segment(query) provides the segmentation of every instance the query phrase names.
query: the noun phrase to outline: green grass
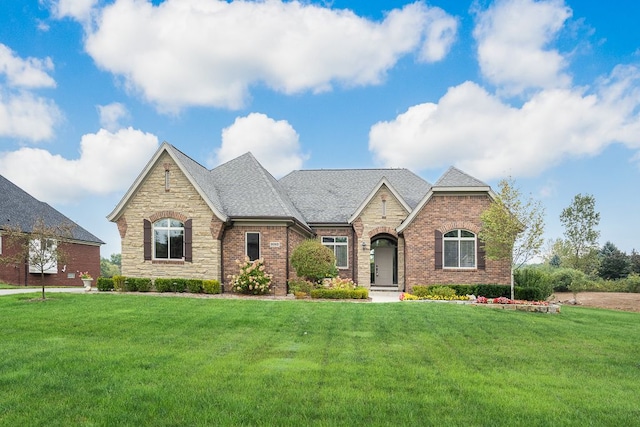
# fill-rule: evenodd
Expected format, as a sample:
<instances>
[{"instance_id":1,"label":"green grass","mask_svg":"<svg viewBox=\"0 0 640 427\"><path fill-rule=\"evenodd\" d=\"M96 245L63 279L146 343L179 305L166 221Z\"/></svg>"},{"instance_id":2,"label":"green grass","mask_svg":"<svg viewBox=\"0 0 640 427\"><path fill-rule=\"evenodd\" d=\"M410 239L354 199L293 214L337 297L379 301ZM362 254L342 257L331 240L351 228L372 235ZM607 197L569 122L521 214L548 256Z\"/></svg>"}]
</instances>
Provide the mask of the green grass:
<instances>
[{"instance_id":1,"label":"green grass","mask_svg":"<svg viewBox=\"0 0 640 427\"><path fill-rule=\"evenodd\" d=\"M529 426L568 425L640 425L640 314L593 309L564 307L560 316L431 303L376 304L333 302L222 300L102 294L94 295L54 294L45 301L32 301L33 295L0 296L0 425L58 426L77 425L392 425L525 425Z\"/></svg>"}]
</instances>

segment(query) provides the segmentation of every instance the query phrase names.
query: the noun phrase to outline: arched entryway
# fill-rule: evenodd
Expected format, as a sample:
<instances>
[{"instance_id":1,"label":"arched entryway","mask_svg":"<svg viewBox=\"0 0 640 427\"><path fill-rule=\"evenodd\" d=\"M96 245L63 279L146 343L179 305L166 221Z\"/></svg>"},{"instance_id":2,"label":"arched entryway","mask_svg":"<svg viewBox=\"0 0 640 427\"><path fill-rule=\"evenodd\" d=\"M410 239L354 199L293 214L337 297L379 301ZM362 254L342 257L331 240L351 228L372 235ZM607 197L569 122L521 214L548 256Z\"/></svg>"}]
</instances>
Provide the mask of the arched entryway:
<instances>
[{"instance_id":1,"label":"arched entryway","mask_svg":"<svg viewBox=\"0 0 640 427\"><path fill-rule=\"evenodd\" d=\"M390 287L397 286L398 282L398 260L397 239L393 236L384 234L375 236L371 239L370 254L370 267L371 285L379 287Z\"/></svg>"}]
</instances>

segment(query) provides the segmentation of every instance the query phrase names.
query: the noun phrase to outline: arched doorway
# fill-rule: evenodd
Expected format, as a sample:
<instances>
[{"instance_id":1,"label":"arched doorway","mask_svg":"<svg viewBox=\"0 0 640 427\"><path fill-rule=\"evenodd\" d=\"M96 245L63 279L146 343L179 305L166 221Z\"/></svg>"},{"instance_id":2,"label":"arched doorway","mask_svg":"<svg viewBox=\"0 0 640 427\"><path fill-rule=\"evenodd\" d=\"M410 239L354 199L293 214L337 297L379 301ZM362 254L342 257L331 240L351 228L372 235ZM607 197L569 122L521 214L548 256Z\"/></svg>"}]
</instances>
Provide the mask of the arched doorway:
<instances>
[{"instance_id":1,"label":"arched doorway","mask_svg":"<svg viewBox=\"0 0 640 427\"><path fill-rule=\"evenodd\" d=\"M387 235L379 235L372 238L370 248L370 265L371 285L374 286L388 287L397 286L398 280L398 258L397 241L393 236Z\"/></svg>"}]
</instances>

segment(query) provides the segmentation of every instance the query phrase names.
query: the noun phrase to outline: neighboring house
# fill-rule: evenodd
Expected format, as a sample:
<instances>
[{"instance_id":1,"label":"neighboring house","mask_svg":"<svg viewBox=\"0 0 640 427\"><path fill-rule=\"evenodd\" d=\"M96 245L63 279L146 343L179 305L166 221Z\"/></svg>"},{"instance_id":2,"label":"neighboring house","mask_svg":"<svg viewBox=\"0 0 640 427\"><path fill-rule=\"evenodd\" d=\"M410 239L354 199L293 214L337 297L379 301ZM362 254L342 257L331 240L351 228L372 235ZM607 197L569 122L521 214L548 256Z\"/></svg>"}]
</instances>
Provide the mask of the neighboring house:
<instances>
[{"instance_id":1,"label":"neighboring house","mask_svg":"<svg viewBox=\"0 0 640 427\"><path fill-rule=\"evenodd\" d=\"M96 279L100 274L100 245L105 244L101 240L47 204L36 199L5 178L0 175L0 257L11 258L17 253L17 249L8 243L6 238L2 238L2 230L19 229L28 235L37 221L42 220L47 228L63 225L70 230L71 235L67 242L61 244L60 249L67 254L66 264L53 266L44 273L45 285L69 285L82 286L82 282L77 276L77 272L88 272ZM0 282L21 285L40 285L41 281L40 270L31 266L27 262L13 263L8 264L0 263Z\"/></svg>"},{"instance_id":2,"label":"neighboring house","mask_svg":"<svg viewBox=\"0 0 640 427\"><path fill-rule=\"evenodd\" d=\"M494 195L489 186L452 167L433 186L407 169L300 170L276 180L249 152L209 171L170 144L164 142L107 219L118 224L122 245L122 274L131 277L172 277L218 279L228 285L228 276L238 272L235 260L263 258L268 272L274 275L276 294L285 294L287 280L297 278L289 262L291 252L306 238L316 238L334 251L340 276L353 279L359 285L379 289L410 290L416 284L475 283L510 284L510 262L485 260L482 244L478 240L481 212L488 207Z\"/></svg>"}]
</instances>

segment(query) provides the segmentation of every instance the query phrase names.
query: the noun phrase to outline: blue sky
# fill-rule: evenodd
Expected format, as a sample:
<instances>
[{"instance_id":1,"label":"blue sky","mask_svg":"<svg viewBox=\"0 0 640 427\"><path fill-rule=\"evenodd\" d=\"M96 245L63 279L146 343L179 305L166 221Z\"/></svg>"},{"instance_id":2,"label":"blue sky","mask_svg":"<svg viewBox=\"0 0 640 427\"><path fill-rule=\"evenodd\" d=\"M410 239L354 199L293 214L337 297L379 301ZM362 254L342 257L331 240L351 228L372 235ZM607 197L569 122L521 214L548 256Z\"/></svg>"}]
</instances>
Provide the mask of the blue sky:
<instances>
[{"instance_id":1,"label":"blue sky","mask_svg":"<svg viewBox=\"0 0 640 427\"><path fill-rule=\"evenodd\" d=\"M577 193L593 194L600 217L601 245L610 240L627 253L640 246L635 226L640 204L638 189L640 172L640 3L625 0L597 1L524 0L478 1L385 1L223 2L212 0L29 0L0 2L0 173L39 199L47 202L108 243L102 249L103 257L120 251L117 227L105 219L163 140L169 142L209 168L250 150L276 178L300 168L408 167L433 184L451 164L497 188L498 180L511 175L525 196L530 194L546 208L546 238L563 237L558 215Z\"/></svg>"}]
</instances>

